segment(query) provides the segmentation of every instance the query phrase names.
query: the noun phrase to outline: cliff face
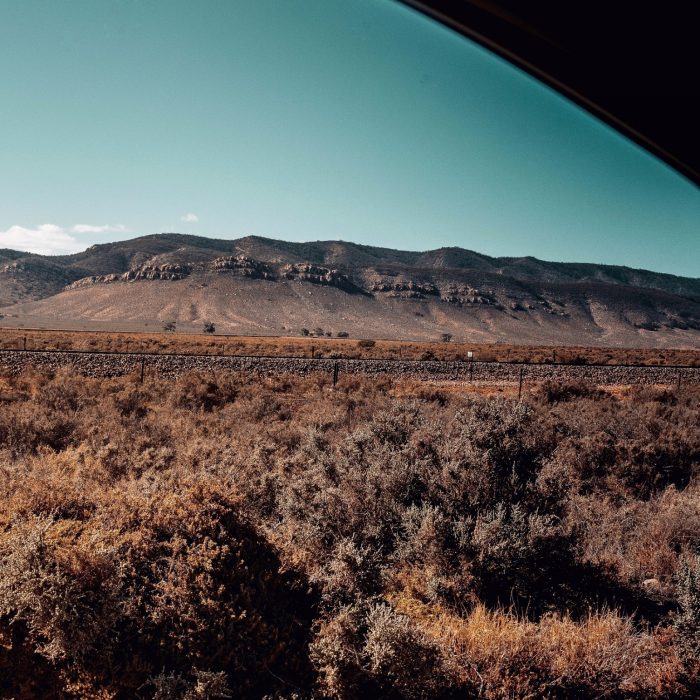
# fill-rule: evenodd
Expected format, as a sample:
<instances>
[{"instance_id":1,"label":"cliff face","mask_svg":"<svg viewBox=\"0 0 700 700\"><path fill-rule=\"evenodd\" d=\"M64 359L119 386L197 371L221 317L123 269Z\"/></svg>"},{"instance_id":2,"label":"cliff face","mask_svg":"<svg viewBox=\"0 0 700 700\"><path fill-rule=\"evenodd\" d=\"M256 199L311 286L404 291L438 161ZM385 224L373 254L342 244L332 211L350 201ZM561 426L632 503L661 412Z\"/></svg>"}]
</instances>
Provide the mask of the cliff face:
<instances>
[{"instance_id":1,"label":"cliff face","mask_svg":"<svg viewBox=\"0 0 700 700\"><path fill-rule=\"evenodd\" d=\"M118 282L127 282L141 280L176 280L183 279L191 273L192 268L190 265L168 264L160 265L144 265L126 272L118 274L114 273L105 275L94 276L90 276L77 280L66 286L65 290L77 289L98 284L106 284Z\"/></svg>"},{"instance_id":2,"label":"cliff face","mask_svg":"<svg viewBox=\"0 0 700 700\"><path fill-rule=\"evenodd\" d=\"M295 263L280 265L273 265L242 255L217 257L205 263L198 262L146 264L130 269L126 272L86 276L66 285L65 290L78 289L95 285L141 281L171 281L184 279L194 273L232 273L253 279L276 280L282 279L295 280L316 284L333 286L350 291L354 286L348 277L337 270L321 267L316 265ZM17 267L16 261L12 266Z\"/></svg>"}]
</instances>

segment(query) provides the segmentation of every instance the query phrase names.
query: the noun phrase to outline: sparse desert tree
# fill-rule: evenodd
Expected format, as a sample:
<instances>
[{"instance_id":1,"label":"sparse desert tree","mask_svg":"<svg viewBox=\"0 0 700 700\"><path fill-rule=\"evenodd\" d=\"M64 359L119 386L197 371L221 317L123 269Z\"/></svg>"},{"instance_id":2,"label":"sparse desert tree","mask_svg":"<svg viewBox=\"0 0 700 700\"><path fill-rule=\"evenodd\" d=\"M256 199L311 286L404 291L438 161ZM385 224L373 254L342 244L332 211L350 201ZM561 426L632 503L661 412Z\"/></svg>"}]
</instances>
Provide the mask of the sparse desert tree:
<instances>
[{"instance_id":1,"label":"sparse desert tree","mask_svg":"<svg viewBox=\"0 0 700 700\"><path fill-rule=\"evenodd\" d=\"M215 326L212 322L208 321L203 324L203 332L209 334L214 334L216 329Z\"/></svg>"},{"instance_id":2,"label":"sparse desert tree","mask_svg":"<svg viewBox=\"0 0 700 700\"><path fill-rule=\"evenodd\" d=\"M165 322L163 326L163 330L166 332L175 332L177 327L176 321L172 320Z\"/></svg>"},{"instance_id":3,"label":"sparse desert tree","mask_svg":"<svg viewBox=\"0 0 700 700\"><path fill-rule=\"evenodd\" d=\"M453 337L451 333L443 333L441 336L442 343L443 342L447 343L451 342L452 338Z\"/></svg>"}]
</instances>

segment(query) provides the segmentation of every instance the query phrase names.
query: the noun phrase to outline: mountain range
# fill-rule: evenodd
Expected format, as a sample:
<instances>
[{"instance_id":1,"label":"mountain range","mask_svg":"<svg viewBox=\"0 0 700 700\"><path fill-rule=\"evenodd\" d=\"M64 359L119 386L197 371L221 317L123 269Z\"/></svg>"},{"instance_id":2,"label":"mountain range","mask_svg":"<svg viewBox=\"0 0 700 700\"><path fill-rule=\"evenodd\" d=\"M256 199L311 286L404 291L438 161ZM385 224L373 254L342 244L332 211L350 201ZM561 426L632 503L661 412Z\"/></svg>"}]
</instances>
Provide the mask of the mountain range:
<instances>
[{"instance_id":1,"label":"mountain range","mask_svg":"<svg viewBox=\"0 0 700 700\"><path fill-rule=\"evenodd\" d=\"M395 250L340 241L289 242L254 236L227 241L170 232L92 246L79 254L60 256L43 256L0 248L0 325L10 326L126 330L158 330L164 322L174 320L182 330L199 330L206 320L215 324L217 331L237 334L290 335L304 332L347 333L352 337L433 340L447 334L461 341L603 345L638 347L700 347L700 280L611 265L548 262L529 257L491 257L453 246L421 252Z\"/></svg>"}]
</instances>

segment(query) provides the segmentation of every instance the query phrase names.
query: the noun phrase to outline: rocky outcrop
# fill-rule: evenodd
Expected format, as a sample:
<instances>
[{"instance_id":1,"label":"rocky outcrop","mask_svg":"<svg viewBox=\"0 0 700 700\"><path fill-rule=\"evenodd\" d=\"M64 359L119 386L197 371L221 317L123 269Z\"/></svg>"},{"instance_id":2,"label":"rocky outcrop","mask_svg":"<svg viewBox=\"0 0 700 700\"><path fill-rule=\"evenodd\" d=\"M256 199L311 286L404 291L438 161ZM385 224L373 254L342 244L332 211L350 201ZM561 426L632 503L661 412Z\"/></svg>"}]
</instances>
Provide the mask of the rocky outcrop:
<instances>
[{"instance_id":1,"label":"rocky outcrop","mask_svg":"<svg viewBox=\"0 0 700 700\"><path fill-rule=\"evenodd\" d=\"M427 296L434 296L440 294L437 286L429 282L417 282L413 280L406 282L397 282L382 280L371 282L369 291L373 293L386 293L389 297L408 298L424 298Z\"/></svg>"},{"instance_id":2,"label":"rocky outcrop","mask_svg":"<svg viewBox=\"0 0 700 700\"><path fill-rule=\"evenodd\" d=\"M118 282L128 282L142 280L178 280L183 279L191 274L193 266L173 263L165 263L158 265L144 265L120 274L112 274L86 277L78 280L68 285L65 290L76 289L97 284L106 284Z\"/></svg>"},{"instance_id":3,"label":"rocky outcrop","mask_svg":"<svg viewBox=\"0 0 700 700\"><path fill-rule=\"evenodd\" d=\"M235 271L247 277L255 279L274 279L274 274L269 266L266 264L244 255L236 256L224 256L214 259L210 264L211 269L221 272L230 271Z\"/></svg>"},{"instance_id":4,"label":"rocky outcrop","mask_svg":"<svg viewBox=\"0 0 700 700\"><path fill-rule=\"evenodd\" d=\"M236 256L220 256L207 263L180 263L146 264L123 273L119 273L86 277L78 280L65 287L66 290L77 289L92 285L145 280L180 280L195 272L204 272L211 271L221 273L232 272L253 279L274 280L278 278L272 266L244 255ZM362 291L355 286L348 276L335 269L304 263L291 263L282 266L279 276L284 279L304 281L314 284L333 286L348 292Z\"/></svg>"},{"instance_id":5,"label":"rocky outcrop","mask_svg":"<svg viewBox=\"0 0 700 700\"><path fill-rule=\"evenodd\" d=\"M442 301L459 306L481 304L498 307L499 306L494 292L480 290L467 285L451 285L440 292L440 297Z\"/></svg>"},{"instance_id":6,"label":"rocky outcrop","mask_svg":"<svg viewBox=\"0 0 700 700\"><path fill-rule=\"evenodd\" d=\"M0 267L0 274L10 274L23 272L25 270L25 266L22 261L14 261L1 266Z\"/></svg>"},{"instance_id":7,"label":"rocky outcrop","mask_svg":"<svg viewBox=\"0 0 700 700\"><path fill-rule=\"evenodd\" d=\"M178 280L187 277L192 271L192 266L187 264L167 263L159 265L144 265L135 270L131 270L124 274L125 281L146 280Z\"/></svg>"},{"instance_id":8,"label":"rocky outcrop","mask_svg":"<svg viewBox=\"0 0 700 700\"><path fill-rule=\"evenodd\" d=\"M289 280L296 280L308 282L314 284L332 286L343 290L349 292L361 291L354 284L347 275L341 273L338 269L328 268L307 263L291 263L283 266L281 272L281 276Z\"/></svg>"}]
</instances>

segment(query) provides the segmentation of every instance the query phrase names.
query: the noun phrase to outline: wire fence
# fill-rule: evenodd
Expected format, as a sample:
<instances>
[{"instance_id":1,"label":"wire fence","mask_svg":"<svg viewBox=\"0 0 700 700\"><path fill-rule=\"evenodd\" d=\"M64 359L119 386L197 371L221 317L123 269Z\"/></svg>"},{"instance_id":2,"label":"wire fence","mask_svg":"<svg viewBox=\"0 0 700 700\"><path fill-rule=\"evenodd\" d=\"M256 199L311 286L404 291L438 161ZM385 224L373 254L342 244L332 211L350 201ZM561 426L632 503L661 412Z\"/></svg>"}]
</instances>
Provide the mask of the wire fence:
<instances>
[{"instance_id":1,"label":"wire fence","mask_svg":"<svg viewBox=\"0 0 700 700\"><path fill-rule=\"evenodd\" d=\"M334 384L345 374L377 375L381 374L406 378L477 383L491 382L517 384L521 393L524 382L552 380L565 381L581 381L601 385L657 384L662 385L700 384L700 368L689 365L586 364L505 362L472 360L462 361L364 358L315 358L287 355L236 355L162 352L136 352L92 350L74 350L0 349L0 371L15 373L28 366L53 370L68 366L89 376L121 376L138 372L142 380L147 372L167 377L198 370L249 371L266 374L281 374L304 375L326 371L331 376Z\"/></svg>"}]
</instances>

